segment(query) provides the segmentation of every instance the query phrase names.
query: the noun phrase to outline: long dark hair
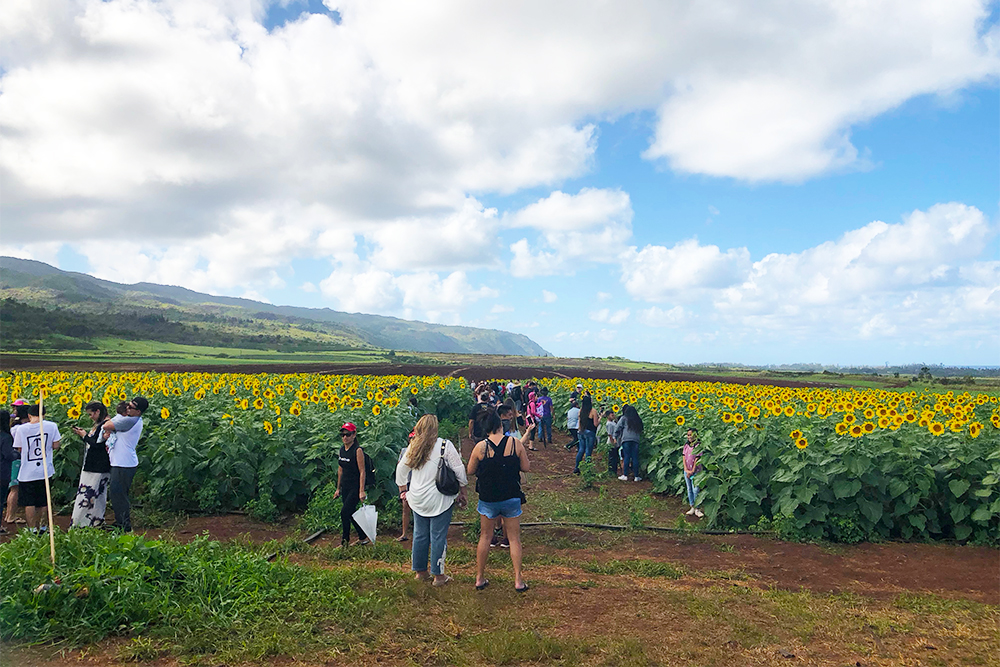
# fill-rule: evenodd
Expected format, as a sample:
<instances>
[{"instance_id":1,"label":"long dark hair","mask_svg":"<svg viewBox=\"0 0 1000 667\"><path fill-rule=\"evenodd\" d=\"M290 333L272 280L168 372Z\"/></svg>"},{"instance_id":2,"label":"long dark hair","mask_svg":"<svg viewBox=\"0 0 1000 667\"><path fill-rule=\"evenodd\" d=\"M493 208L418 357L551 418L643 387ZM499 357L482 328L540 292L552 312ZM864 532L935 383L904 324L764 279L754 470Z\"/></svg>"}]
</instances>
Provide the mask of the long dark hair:
<instances>
[{"instance_id":1,"label":"long dark hair","mask_svg":"<svg viewBox=\"0 0 1000 667\"><path fill-rule=\"evenodd\" d=\"M6 433L10 434L10 415L9 411L5 410L0 410L0 432Z\"/></svg>"},{"instance_id":2,"label":"long dark hair","mask_svg":"<svg viewBox=\"0 0 1000 667\"><path fill-rule=\"evenodd\" d=\"M644 426L641 418L633 406L627 404L623 406L622 411L626 424L630 430L642 434Z\"/></svg>"},{"instance_id":3,"label":"long dark hair","mask_svg":"<svg viewBox=\"0 0 1000 667\"><path fill-rule=\"evenodd\" d=\"M86 411L97 411L99 415L95 423L102 423L108 416L108 409L101 401L92 401L85 406Z\"/></svg>"},{"instance_id":4,"label":"long dark hair","mask_svg":"<svg viewBox=\"0 0 1000 667\"><path fill-rule=\"evenodd\" d=\"M590 414L593 409L593 402L591 396L588 394L586 394L582 397L580 411L581 409L581 415L589 418Z\"/></svg>"}]
</instances>

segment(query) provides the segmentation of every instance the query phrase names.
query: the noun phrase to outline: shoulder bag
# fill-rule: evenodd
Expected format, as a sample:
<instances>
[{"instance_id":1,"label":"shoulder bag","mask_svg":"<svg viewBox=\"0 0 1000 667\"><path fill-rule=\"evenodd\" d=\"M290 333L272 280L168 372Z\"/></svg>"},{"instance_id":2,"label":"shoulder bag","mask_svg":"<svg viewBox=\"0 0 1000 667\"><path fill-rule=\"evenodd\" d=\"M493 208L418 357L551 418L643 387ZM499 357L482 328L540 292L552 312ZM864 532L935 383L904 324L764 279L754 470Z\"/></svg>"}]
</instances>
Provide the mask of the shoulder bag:
<instances>
[{"instance_id":1,"label":"shoulder bag","mask_svg":"<svg viewBox=\"0 0 1000 667\"><path fill-rule=\"evenodd\" d=\"M442 439L441 452L435 481L438 491L446 496L454 496L458 494L460 490L460 485L456 474L447 463L445 459L445 450L447 442Z\"/></svg>"}]
</instances>

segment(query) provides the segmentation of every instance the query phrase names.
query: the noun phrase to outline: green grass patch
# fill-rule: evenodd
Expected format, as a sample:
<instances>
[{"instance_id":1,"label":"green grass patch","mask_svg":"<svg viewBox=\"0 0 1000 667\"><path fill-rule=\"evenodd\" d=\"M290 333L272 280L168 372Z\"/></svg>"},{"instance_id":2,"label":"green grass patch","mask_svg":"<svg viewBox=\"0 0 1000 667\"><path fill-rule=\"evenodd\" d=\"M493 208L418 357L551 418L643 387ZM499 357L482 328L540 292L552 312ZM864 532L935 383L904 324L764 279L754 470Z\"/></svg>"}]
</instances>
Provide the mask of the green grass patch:
<instances>
[{"instance_id":1,"label":"green grass patch","mask_svg":"<svg viewBox=\"0 0 1000 667\"><path fill-rule=\"evenodd\" d=\"M62 584L36 594L36 586L52 581L47 539L23 532L0 550L0 638L7 642L56 643L78 646L115 635L140 635L144 638L123 647L123 658L140 659L165 650L188 655L211 654L216 662L258 660L270 655L297 653L336 645L391 609L405 590L386 585L401 579L401 573L360 568L324 570L267 562L261 555L237 545L225 545L200 537L185 545L167 541L149 540L137 535L113 535L90 529L57 534L57 572Z\"/></svg>"},{"instance_id":2,"label":"green grass patch","mask_svg":"<svg viewBox=\"0 0 1000 667\"><path fill-rule=\"evenodd\" d=\"M580 567L587 572L604 575L624 575L642 577L663 577L671 579L678 579L683 576L684 572L682 568L671 563L646 559L633 559L629 560L610 560L605 562L591 561L583 563Z\"/></svg>"}]
</instances>

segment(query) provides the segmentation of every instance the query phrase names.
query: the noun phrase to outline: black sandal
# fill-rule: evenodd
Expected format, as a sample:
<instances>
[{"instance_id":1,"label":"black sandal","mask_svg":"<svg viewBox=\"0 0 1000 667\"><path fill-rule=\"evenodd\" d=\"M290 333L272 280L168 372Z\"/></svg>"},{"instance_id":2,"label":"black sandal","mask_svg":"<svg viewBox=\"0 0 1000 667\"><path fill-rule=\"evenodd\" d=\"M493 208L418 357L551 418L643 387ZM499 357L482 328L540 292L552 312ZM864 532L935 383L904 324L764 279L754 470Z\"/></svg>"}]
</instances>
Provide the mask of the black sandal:
<instances>
[{"instance_id":1,"label":"black sandal","mask_svg":"<svg viewBox=\"0 0 1000 667\"><path fill-rule=\"evenodd\" d=\"M515 591L519 593L523 593L529 590L529 588L530 588L528 584L526 584L521 588L519 588L515 587Z\"/></svg>"},{"instance_id":2,"label":"black sandal","mask_svg":"<svg viewBox=\"0 0 1000 667\"><path fill-rule=\"evenodd\" d=\"M490 583L488 579L481 584L479 584L475 585L475 589L478 591L484 590L485 588L489 586Z\"/></svg>"}]
</instances>

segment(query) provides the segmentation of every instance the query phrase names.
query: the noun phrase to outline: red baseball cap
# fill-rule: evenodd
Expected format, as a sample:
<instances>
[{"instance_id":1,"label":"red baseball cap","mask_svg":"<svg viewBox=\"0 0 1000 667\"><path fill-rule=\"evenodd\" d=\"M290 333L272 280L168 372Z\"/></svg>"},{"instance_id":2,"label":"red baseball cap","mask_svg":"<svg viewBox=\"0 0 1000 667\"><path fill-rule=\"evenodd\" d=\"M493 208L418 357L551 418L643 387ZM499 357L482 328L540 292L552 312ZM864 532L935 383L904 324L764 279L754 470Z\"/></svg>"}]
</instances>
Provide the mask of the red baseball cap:
<instances>
[{"instance_id":1,"label":"red baseball cap","mask_svg":"<svg viewBox=\"0 0 1000 667\"><path fill-rule=\"evenodd\" d=\"M342 434L346 431L352 433L356 433L357 429L356 425L351 422L346 422L341 426L340 430Z\"/></svg>"},{"instance_id":2,"label":"red baseball cap","mask_svg":"<svg viewBox=\"0 0 1000 667\"><path fill-rule=\"evenodd\" d=\"M411 438L415 437L415 431L411 431L408 437Z\"/></svg>"}]
</instances>

